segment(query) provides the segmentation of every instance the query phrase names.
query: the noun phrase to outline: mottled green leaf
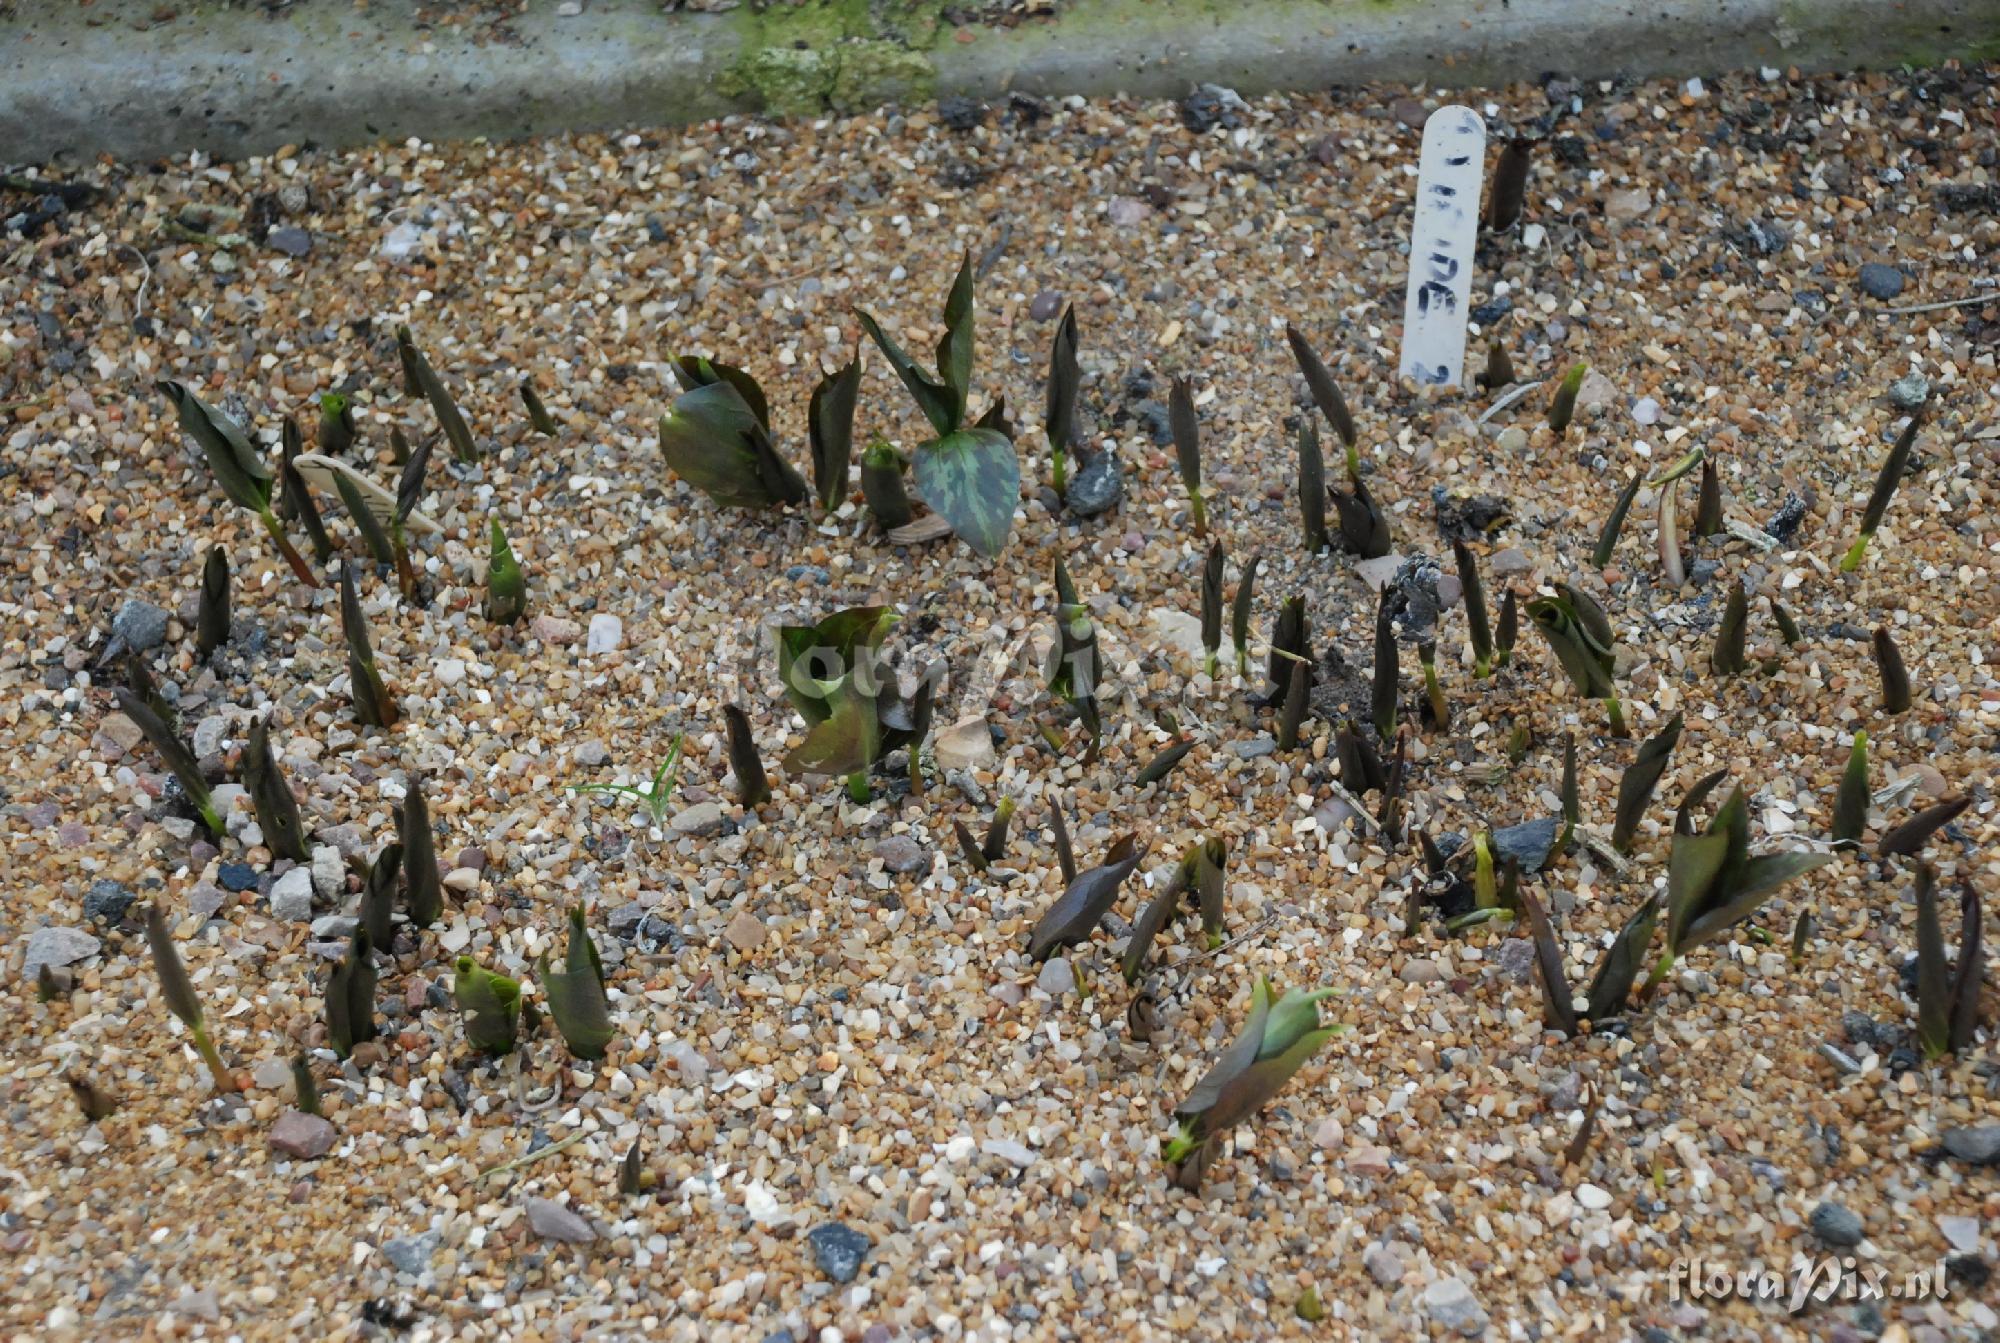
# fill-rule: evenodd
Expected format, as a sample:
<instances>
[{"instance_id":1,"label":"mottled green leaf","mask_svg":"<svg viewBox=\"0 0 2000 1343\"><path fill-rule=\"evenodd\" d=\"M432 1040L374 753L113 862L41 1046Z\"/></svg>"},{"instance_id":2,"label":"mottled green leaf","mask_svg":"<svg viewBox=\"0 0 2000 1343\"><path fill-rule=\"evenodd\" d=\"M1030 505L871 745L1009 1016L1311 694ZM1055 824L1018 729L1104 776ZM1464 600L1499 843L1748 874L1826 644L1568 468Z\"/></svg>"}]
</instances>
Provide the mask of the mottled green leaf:
<instances>
[{"instance_id":1,"label":"mottled green leaf","mask_svg":"<svg viewBox=\"0 0 2000 1343\"><path fill-rule=\"evenodd\" d=\"M914 474L916 493L981 555L991 559L1004 547L1019 498L1019 463L1012 443L993 429L971 428L949 434L917 450Z\"/></svg>"}]
</instances>

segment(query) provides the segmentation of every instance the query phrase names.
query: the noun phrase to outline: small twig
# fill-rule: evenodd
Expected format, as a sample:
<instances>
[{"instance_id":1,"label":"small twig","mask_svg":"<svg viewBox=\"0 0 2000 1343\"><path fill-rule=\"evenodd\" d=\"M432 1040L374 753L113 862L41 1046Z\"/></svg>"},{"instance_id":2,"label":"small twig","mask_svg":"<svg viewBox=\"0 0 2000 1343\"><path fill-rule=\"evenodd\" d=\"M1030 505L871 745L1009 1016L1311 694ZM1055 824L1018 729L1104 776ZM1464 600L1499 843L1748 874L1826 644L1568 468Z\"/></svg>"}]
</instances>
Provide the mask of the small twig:
<instances>
[{"instance_id":1,"label":"small twig","mask_svg":"<svg viewBox=\"0 0 2000 1343\"><path fill-rule=\"evenodd\" d=\"M1276 914L1267 916L1239 935L1194 956L1182 963L1180 980L1169 996L1177 996L1192 976L1194 967L1258 936L1277 920Z\"/></svg>"},{"instance_id":2,"label":"small twig","mask_svg":"<svg viewBox=\"0 0 2000 1343\"><path fill-rule=\"evenodd\" d=\"M148 259L135 247L129 244L121 243L115 245L114 250L121 250L131 253L140 263L144 269L145 273L135 298L134 320L145 316L145 302L147 290L153 277L153 270Z\"/></svg>"},{"instance_id":3,"label":"small twig","mask_svg":"<svg viewBox=\"0 0 2000 1343\"><path fill-rule=\"evenodd\" d=\"M982 280L993 267L997 264L1011 240L1011 222L1002 220L1000 236L982 254L976 268L975 277Z\"/></svg>"},{"instance_id":4,"label":"small twig","mask_svg":"<svg viewBox=\"0 0 2000 1343\"><path fill-rule=\"evenodd\" d=\"M2000 303L2000 291L1988 294L1907 306L1873 309L1863 306L1859 310L1879 315L1911 315L1956 308Z\"/></svg>"},{"instance_id":5,"label":"small twig","mask_svg":"<svg viewBox=\"0 0 2000 1343\"><path fill-rule=\"evenodd\" d=\"M1328 786L1333 795L1351 810L1364 824L1367 831L1379 833L1381 827L1379 821L1373 816L1356 796L1337 781L1329 781Z\"/></svg>"},{"instance_id":6,"label":"small twig","mask_svg":"<svg viewBox=\"0 0 2000 1343\"><path fill-rule=\"evenodd\" d=\"M46 392L38 396L10 402L0 403L0 415L9 414L17 410L37 407L50 402L53 398L53 392Z\"/></svg>"},{"instance_id":7,"label":"small twig","mask_svg":"<svg viewBox=\"0 0 2000 1343\"><path fill-rule=\"evenodd\" d=\"M580 1130L571 1135L520 1157L504 1162L481 1171L477 1178L483 1180L495 1175L519 1169L573 1146L590 1135L590 1131Z\"/></svg>"},{"instance_id":8,"label":"small twig","mask_svg":"<svg viewBox=\"0 0 2000 1343\"><path fill-rule=\"evenodd\" d=\"M1485 424L1502 411L1512 406L1524 398L1531 392L1542 385L1544 380L1535 380L1515 386L1500 397L1477 419L1476 424Z\"/></svg>"}]
</instances>

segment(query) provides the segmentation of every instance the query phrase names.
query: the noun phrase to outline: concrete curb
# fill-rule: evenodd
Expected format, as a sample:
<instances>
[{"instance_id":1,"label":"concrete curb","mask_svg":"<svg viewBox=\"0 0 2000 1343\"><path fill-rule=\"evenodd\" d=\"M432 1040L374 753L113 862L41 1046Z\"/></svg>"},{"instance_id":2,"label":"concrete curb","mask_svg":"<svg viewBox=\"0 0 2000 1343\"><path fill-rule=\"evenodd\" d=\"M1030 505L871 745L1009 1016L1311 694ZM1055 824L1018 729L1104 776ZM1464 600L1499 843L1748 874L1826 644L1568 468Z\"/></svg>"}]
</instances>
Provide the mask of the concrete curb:
<instances>
[{"instance_id":1,"label":"concrete curb","mask_svg":"<svg viewBox=\"0 0 2000 1343\"><path fill-rule=\"evenodd\" d=\"M721 14L663 13L659 0L590 0L583 14L561 17L554 0L540 0L502 29L422 29L414 0L377 0L359 13L345 0L305 0L282 18L202 0L172 22L154 23L155 0L102 0L84 9L50 0L0 23L0 154L20 163L106 154L140 160L197 149L228 158L304 143L338 146L384 139L494 137L678 123L735 113L816 114L952 92L991 98L1012 88L1042 94L1176 96L1205 81L1247 93L1393 80L1466 88L1533 78L1548 69L1581 76L1699 74L1764 65L1841 69L2000 58L2000 0L1230 0L1064 0L1056 17L1003 26L949 27L940 0L902 0L894 21L875 17L885 7L830 0Z\"/></svg>"}]
</instances>

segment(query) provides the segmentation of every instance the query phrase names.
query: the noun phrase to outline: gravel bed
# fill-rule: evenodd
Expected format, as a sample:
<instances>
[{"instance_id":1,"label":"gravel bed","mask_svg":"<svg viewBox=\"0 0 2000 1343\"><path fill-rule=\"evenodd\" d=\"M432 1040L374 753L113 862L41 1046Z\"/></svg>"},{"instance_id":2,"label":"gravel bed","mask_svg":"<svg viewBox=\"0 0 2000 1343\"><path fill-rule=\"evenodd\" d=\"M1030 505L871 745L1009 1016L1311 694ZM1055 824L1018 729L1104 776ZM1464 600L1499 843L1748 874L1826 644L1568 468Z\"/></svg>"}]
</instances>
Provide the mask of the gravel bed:
<instances>
[{"instance_id":1,"label":"gravel bed","mask_svg":"<svg viewBox=\"0 0 2000 1343\"><path fill-rule=\"evenodd\" d=\"M1536 390L1482 422L1496 396L1399 386L1394 364L1423 90L1161 104L1026 100L781 125L744 120L619 136L89 167L67 201L13 189L0 199L0 759L7 897L0 905L0 1324L11 1337L861 1340L1331 1336L1980 1338L1995 1334L1995 1036L1936 1064L1913 1053L1913 881L1871 846L1916 807L1964 794L1973 805L1928 845L1943 892L2000 893L1995 797L2000 301L1944 308L2000 275L2000 102L1990 67L1837 79L1764 72L1697 84L1526 85L1473 99L1495 127L1542 134L1522 226L1480 244L1475 349L1497 338ZM1337 798L1331 722L1279 752L1252 679L1203 674L1196 615L1202 565L1164 414L1172 374L1194 377L1211 523L1235 576L1258 553L1257 640L1285 596L1306 595L1314 638L1366 678L1375 596L1351 555L1301 553L1292 442L1312 407L1285 342L1291 321L1342 382L1398 553L1451 557L1436 517L1492 494L1505 519L1476 537L1490 595L1572 581L1611 611L1633 741L1613 740L1531 629L1495 678L1474 680L1463 611L1445 611L1438 648L1452 726L1412 728L1411 819L1438 834L1553 815L1565 730L1579 734L1583 821L1604 830L1633 748L1678 710L1687 722L1626 871L1579 849L1541 882L1574 982L1665 871L1673 806L1713 769L1744 785L1760 847L1824 847L1851 733L1868 730L1873 757L1867 839L1680 964L1645 1007L1570 1041L1548 1032L1524 934L1403 926L1419 856L1385 847ZM891 547L861 506L725 513L664 470L653 430L683 351L743 364L770 390L779 450L804 469L808 391L859 342L858 305L924 351L963 253L980 266L974 406L1003 393L1018 425L1024 492L1009 548L993 563L953 540ZM449 382L486 455L431 467L416 606L371 573L361 593L400 724L366 730L352 713L336 588L305 589L186 442L154 380L178 378L263 436L337 388L354 400L359 467L392 484L388 431L435 432L397 367L402 323ZM937 715L940 778L914 797L899 755L866 806L777 764L806 729L780 693L767 627L877 602L903 614L891 647L947 664ZM1320 1010L1346 1027L1216 1159L1199 1198L1171 1188L1161 1160L1173 1109L1243 1022L1255 977L1339 990ZM237 794L220 843L203 835L97 667L112 630L137 645L209 770L234 782L249 726L264 713L311 838L310 881L289 880ZM320 999L364 873L419 779L433 820L448 912L382 959L382 1038L335 1059ZM580 903L607 963L617 1036L603 1064L572 1061L549 1029L499 1064L471 1054L450 996L454 955L530 978ZM1797 526L1768 551L1734 534L1687 542L1688 583L1661 583L1647 488L1606 571L1589 554L1621 484L1704 444L1718 463L1728 519L1754 534L1796 497ZM1156 1036L1134 1040L1116 960L1143 896L1204 835L1227 840L1226 943L1211 951L1190 920L1155 945ZM1673 1297L1676 1260L1777 1267L1839 1253L1900 1280L1951 1259L1945 1299L1782 1303ZM1124 500L1090 519L1052 509L1040 415L1049 343L1064 303L1078 314L1087 439L1118 449ZM1047 825L1058 804L1086 865L1134 828L1153 846L1104 928L1057 972L1027 959L1028 929L1063 887ZM1106 664L1103 751L1089 760L1040 683L1059 555L1093 610ZM162 1001L140 926L147 904L164 907L239 1092L221 1096ZM1927 392L1917 457L1858 573L1838 572L1884 452ZM528 575L528 619L500 628L483 618L487 518L500 518ZM925 426L871 347L857 431L914 448ZM677 731L686 756L668 823L566 784L647 779ZM211 543L234 563L233 638L198 658L195 600ZM750 810L731 791L722 706L746 707L775 795ZM1707 664L1728 581L1749 586L1752 674L1722 679ZM952 839L1008 796L1020 805L1002 861L975 873ZM1908 713L1882 713L1868 634L1891 629L1917 692ZM1544 423L1553 382L1579 358L1593 367L1566 436ZM1163 782L1133 787L1171 721L1200 743ZM291 1112L298 1054L310 1051L330 1131ZM118 1108L97 1123L80 1116L64 1077L87 1076ZM532 378L560 431L533 435L516 392ZM636 1141L653 1187L620 1196L617 1167ZM1583 1162L1563 1162L1590 1095L1602 1104ZM1780 643L1772 599L1805 633Z\"/></svg>"}]
</instances>

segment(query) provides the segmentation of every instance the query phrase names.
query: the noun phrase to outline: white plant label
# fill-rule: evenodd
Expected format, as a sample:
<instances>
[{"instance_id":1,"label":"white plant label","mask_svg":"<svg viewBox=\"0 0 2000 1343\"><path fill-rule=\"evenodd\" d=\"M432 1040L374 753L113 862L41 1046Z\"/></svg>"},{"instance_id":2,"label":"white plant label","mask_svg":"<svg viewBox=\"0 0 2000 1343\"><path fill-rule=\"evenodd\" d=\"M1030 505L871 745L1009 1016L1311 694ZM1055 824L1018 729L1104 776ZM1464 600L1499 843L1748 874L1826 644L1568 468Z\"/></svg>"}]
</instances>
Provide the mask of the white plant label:
<instances>
[{"instance_id":1,"label":"white plant label","mask_svg":"<svg viewBox=\"0 0 2000 1343\"><path fill-rule=\"evenodd\" d=\"M1438 108L1427 120L1423 136L1411 246L1400 372L1422 385L1456 386L1463 382L1466 326L1484 166L1485 125L1477 112L1461 105Z\"/></svg>"}]
</instances>

